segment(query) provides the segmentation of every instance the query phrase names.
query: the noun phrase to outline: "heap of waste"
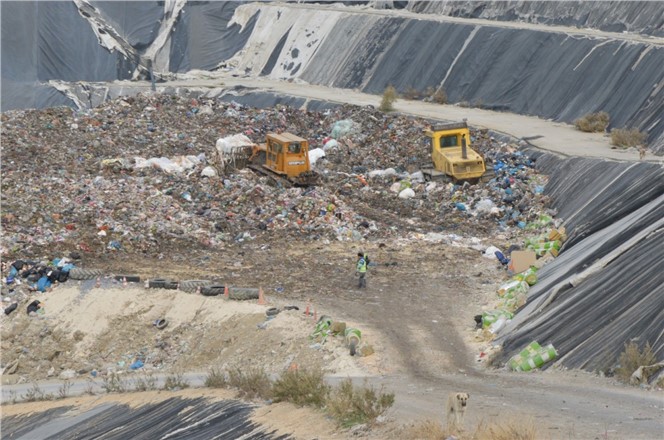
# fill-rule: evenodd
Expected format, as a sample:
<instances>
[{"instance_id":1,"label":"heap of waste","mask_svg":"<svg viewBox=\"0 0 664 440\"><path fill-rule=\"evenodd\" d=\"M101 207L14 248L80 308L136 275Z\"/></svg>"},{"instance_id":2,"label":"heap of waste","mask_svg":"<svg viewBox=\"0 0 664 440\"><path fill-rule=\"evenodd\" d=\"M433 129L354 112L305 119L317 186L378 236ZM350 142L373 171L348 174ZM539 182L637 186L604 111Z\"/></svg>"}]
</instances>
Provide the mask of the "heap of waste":
<instances>
[{"instance_id":1,"label":"heap of waste","mask_svg":"<svg viewBox=\"0 0 664 440\"><path fill-rule=\"evenodd\" d=\"M61 108L5 112L2 116L2 254L16 258L79 252L93 257L117 251L158 257L176 248L182 254L192 247L217 249L251 240L265 240L284 236L308 239L359 240L400 236L409 232L494 233L497 229L509 237L553 213L541 191L547 179L533 170L534 162L510 146L496 141L483 131L473 131L472 147L482 153L497 175L491 181L475 185L424 181L420 168L430 165L430 152L421 133L431 122L354 106L343 106L321 112L304 111L281 106L269 109L257 109L210 99L200 100L164 95L137 96L108 102L97 108L83 111ZM227 165L236 159L227 151L236 152L248 143L264 142L266 133L288 131L308 139L312 149L321 149L314 167L324 178L319 186L306 188L281 188L246 168Z\"/></svg>"}]
</instances>

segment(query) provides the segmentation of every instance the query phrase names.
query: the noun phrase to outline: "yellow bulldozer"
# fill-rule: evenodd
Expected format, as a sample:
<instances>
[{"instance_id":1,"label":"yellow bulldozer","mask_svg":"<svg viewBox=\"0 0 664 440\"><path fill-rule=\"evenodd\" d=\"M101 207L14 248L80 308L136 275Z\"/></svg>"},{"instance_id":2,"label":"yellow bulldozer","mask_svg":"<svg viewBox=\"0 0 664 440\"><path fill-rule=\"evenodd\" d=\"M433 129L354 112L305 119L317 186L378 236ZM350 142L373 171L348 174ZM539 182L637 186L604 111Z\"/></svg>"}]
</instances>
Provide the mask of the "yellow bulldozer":
<instances>
[{"instance_id":1,"label":"yellow bulldozer","mask_svg":"<svg viewBox=\"0 0 664 440\"><path fill-rule=\"evenodd\" d=\"M428 181L438 178L450 178L455 181L463 181L478 182L482 177L487 176L484 160L481 155L472 149L470 143L470 133L466 120L465 122L444 124L432 127L432 129L425 131L425 135L429 138L433 168L426 168L422 171Z\"/></svg>"},{"instance_id":2,"label":"yellow bulldozer","mask_svg":"<svg viewBox=\"0 0 664 440\"><path fill-rule=\"evenodd\" d=\"M313 186L319 181L319 175L311 169L309 158L309 146L307 140L291 133L285 132L280 134L274 133L267 133L265 144L260 144L253 147L253 151L249 160L249 167L259 173L270 177L284 186Z\"/></svg>"}]
</instances>

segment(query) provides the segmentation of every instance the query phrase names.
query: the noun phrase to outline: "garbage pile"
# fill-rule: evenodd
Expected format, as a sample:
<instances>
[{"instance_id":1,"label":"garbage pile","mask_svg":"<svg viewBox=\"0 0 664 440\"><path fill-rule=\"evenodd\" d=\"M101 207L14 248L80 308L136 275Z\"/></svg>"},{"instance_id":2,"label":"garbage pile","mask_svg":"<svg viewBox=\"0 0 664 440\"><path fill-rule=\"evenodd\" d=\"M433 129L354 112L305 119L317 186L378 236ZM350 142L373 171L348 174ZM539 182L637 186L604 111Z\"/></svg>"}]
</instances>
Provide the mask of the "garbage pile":
<instances>
[{"instance_id":1,"label":"garbage pile","mask_svg":"<svg viewBox=\"0 0 664 440\"><path fill-rule=\"evenodd\" d=\"M432 124L424 119L384 113L367 107L344 106L322 112L303 111L283 106L266 109L254 109L237 104L164 95L142 95L109 101L97 108L80 111L64 108L5 112L2 116L2 254L21 257L77 251L95 257L117 252L153 257L176 252L183 256L191 248L222 248L253 240L269 240L281 237L338 240L382 239L417 232L493 233L496 229L512 235L551 212L546 209L547 198L541 194L546 178L535 173L532 161L512 147L497 142L485 132L473 131L472 146L484 155L497 177L478 185L425 182L420 168L430 165L430 151L421 132ZM309 140L311 148L323 149L314 167L324 178L319 186L307 188L281 188L247 169L220 166L218 140L240 136L258 144L270 132L289 131Z\"/></svg>"}]
</instances>

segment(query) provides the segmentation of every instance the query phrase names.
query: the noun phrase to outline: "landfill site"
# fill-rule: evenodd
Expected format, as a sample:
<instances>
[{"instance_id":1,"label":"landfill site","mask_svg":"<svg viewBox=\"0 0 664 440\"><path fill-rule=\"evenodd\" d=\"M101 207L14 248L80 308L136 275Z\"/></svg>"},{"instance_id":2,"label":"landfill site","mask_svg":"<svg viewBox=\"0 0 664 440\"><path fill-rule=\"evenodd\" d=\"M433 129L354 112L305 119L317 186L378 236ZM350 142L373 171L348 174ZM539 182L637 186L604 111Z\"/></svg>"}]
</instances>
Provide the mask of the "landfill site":
<instances>
[{"instance_id":1,"label":"landfill site","mask_svg":"<svg viewBox=\"0 0 664 440\"><path fill-rule=\"evenodd\" d=\"M2 437L17 439L448 439L659 439L664 437L664 28L661 2L475 2L471 1L235 2L66 0L2 2L1 163L1 330ZM600 130L585 130L581 122L593 114L605 120ZM618 133L630 133L637 141L619 143Z\"/></svg>"}]
</instances>

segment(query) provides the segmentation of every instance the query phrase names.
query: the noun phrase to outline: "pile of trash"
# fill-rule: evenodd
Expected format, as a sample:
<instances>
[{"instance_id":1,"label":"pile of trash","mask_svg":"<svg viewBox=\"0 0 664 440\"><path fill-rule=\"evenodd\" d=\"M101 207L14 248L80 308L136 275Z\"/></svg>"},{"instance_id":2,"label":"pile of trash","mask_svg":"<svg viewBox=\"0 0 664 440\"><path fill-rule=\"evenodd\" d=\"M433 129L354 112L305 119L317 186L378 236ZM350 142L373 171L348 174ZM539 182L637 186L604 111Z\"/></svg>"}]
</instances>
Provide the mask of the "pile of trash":
<instances>
[{"instance_id":1,"label":"pile of trash","mask_svg":"<svg viewBox=\"0 0 664 440\"><path fill-rule=\"evenodd\" d=\"M142 95L109 101L97 108L80 111L65 108L13 111L2 113L2 254L22 257L75 251L95 256L118 252L160 257L175 250L182 255L190 248L221 248L250 240L270 240L278 237L358 241L402 236L410 232L502 233L513 234L551 213L546 207L548 200L541 192L547 178L536 173L532 161L511 146L499 143L483 131L472 131L472 147L482 153L497 175L491 181L477 185L425 182L420 168L430 165L430 150L424 141L423 130L432 124L427 120L385 113L366 107L344 106L318 113L281 106L262 110L210 99L201 100L165 95ZM281 188L246 168L231 166L252 143L264 142L266 133L288 131L308 139L312 149L321 149L314 168L324 177L320 185L308 188Z\"/></svg>"},{"instance_id":2,"label":"pile of trash","mask_svg":"<svg viewBox=\"0 0 664 440\"><path fill-rule=\"evenodd\" d=\"M493 246L488 247L484 252L484 256L490 258L496 258L511 276L510 280L500 285L497 290L497 302L494 308L483 312L475 317L477 327L487 337L491 339L503 329L526 302L529 289L538 282L537 270L558 256L562 243L568 238L564 227L553 227L555 223L553 218L543 215L535 222L527 224L524 228L532 230L545 226L550 227L549 233L542 233L533 237L528 237L523 240L524 250L518 245L512 245L507 252L507 256L499 249ZM530 371L540 367L557 356L557 352L552 345L542 348L537 342L533 342L509 362L508 366L514 371Z\"/></svg>"}]
</instances>

